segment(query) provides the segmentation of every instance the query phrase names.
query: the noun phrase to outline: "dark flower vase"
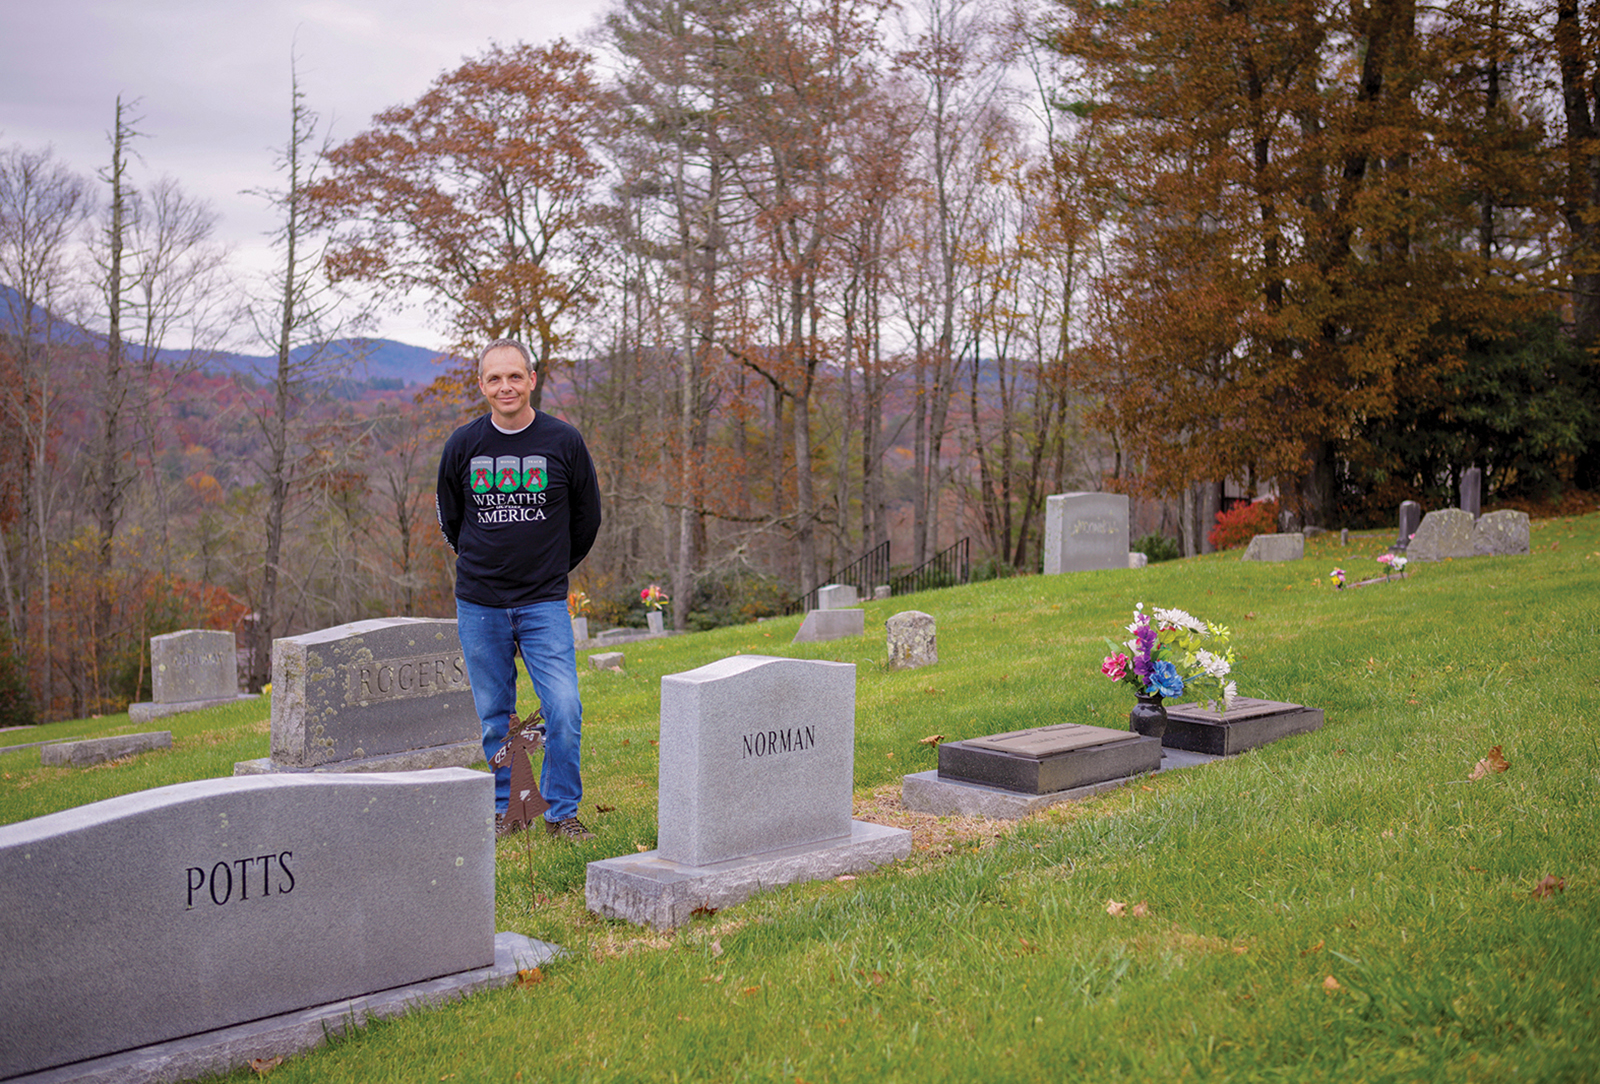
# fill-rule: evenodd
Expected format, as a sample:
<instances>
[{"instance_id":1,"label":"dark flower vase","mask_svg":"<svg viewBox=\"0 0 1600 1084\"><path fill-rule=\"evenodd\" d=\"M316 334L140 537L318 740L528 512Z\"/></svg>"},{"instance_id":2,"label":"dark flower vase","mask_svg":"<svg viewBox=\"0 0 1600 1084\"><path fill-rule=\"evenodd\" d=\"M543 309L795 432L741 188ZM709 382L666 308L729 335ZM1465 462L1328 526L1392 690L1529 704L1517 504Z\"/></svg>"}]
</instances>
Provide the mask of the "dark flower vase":
<instances>
[{"instance_id":1,"label":"dark flower vase","mask_svg":"<svg viewBox=\"0 0 1600 1084\"><path fill-rule=\"evenodd\" d=\"M1130 730L1144 736L1161 738L1164 734L1167 724L1167 716L1161 695L1136 694L1137 703L1130 713Z\"/></svg>"}]
</instances>

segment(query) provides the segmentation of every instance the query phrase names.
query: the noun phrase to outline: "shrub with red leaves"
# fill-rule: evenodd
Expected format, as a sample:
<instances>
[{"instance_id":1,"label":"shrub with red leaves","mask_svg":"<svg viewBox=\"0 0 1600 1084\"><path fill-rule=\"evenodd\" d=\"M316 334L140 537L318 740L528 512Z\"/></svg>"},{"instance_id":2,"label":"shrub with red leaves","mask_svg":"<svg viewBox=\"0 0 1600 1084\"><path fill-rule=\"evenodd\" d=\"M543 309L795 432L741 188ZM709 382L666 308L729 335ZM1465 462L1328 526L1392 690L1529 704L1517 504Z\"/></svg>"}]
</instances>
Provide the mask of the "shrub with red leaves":
<instances>
[{"instance_id":1,"label":"shrub with red leaves","mask_svg":"<svg viewBox=\"0 0 1600 1084\"><path fill-rule=\"evenodd\" d=\"M1254 535L1278 533L1279 506L1277 501L1269 499L1239 506L1226 512L1220 512L1215 516L1216 525L1209 533L1208 538L1215 550L1224 550L1246 546Z\"/></svg>"}]
</instances>

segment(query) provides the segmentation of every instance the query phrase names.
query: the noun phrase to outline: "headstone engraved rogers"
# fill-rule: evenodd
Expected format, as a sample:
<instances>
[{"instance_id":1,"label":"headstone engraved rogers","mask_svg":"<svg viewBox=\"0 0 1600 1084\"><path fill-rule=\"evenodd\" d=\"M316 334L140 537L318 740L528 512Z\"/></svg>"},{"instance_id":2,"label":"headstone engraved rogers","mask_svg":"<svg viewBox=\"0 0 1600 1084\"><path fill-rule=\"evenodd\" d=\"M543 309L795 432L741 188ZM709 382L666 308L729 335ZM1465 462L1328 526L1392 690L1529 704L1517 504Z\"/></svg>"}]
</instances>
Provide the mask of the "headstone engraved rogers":
<instances>
[{"instance_id":1,"label":"headstone engraved rogers","mask_svg":"<svg viewBox=\"0 0 1600 1084\"><path fill-rule=\"evenodd\" d=\"M0 943L5 946L5 981L0 984L0 1079L495 964L492 778L482 771L449 770L385 775L276 775L202 780L143 791L0 828Z\"/></svg>"},{"instance_id":2,"label":"headstone engraved rogers","mask_svg":"<svg viewBox=\"0 0 1600 1084\"><path fill-rule=\"evenodd\" d=\"M386 771L474 765L484 761L480 723L476 715L455 620L421 618L390 618L357 622L273 641L271 758L235 765L236 775L267 771Z\"/></svg>"},{"instance_id":3,"label":"headstone engraved rogers","mask_svg":"<svg viewBox=\"0 0 1600 1084\"><path fill-rule=\"evenodd\" d=\"M1474 556L1476 552L1474 516L1462 509L1442 509L1428 513L1424 516L1407 549L1408 557L1415 560L1433 561Z\"/></svg>"},{"instance_id":4,"label":"headstone engraved rogers","mask_svg":"<svg viewBox=\"0 0 1600 1084\"><path fill-rule=\"evenodd\" d=\"M662 678L658 850L589 863L586 887L587 906L598 914L666 928L687 922L695 909L731 906L768 887L868 869L909 855L910 832L852 820L855 670L851 664L757 656L737 656Z\"/></svg>"},{"instance_id":5,"label":"headstone engraved rogers","mask_svg":"<svg viewBox=\"0 0 1600 1084\"><path fill-rule=\"evenodd\" d=\"M1099 492L1078 492L1048 496L1046 504L1043 573L1049 575L1077 571L1128 568L1129 538L1128 523L1129 503L1127 495Z\"/></svg>"}]
</instances>

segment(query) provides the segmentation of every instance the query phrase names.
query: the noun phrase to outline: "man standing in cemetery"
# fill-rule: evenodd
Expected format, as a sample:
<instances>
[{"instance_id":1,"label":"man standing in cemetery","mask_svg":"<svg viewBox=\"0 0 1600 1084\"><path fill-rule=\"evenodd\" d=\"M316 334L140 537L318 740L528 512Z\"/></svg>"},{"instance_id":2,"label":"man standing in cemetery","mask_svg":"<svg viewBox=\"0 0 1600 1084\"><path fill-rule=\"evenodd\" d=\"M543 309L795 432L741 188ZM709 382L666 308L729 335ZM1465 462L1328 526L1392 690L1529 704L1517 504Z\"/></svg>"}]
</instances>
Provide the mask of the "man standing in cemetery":
<instances>
[{"instance_id":1,"label":"man standing in cemetery","mask_svg":"<svg viewBox=\"0 0 1600 1084\"><path fill-rule=\"evenodd\" d=\"M577 817L582 791L580 768L581 714L572 627L567 608L568 574L589 553L601 523L600 496L594 467L581 435L574 427L532 407L530 400L538 379L530 353L522 343L504 338L487 345L478 362L479 386L490 412L455 430L443 448L437 483L437 510L442 531L456 558L456 599L460 640L482 730L486 758L493 756L507 736L509 719L516 707L516 657L519 651L538 698L547 729L540 790L550 805L544 816L547 834L572 841L594 838ZM495 770L497 829L504 830L510 783L510 767Z\"/></svg>"}]
</instances>

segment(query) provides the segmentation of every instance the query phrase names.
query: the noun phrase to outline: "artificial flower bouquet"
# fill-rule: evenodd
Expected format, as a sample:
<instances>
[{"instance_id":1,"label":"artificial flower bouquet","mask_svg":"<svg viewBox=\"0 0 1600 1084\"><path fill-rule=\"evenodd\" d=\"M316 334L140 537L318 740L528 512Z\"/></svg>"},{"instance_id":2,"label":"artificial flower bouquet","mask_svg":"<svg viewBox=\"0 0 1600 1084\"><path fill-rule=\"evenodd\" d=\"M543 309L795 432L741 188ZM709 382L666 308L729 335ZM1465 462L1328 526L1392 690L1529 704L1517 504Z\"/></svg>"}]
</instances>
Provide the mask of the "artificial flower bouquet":
<instances>
[{"instance_id":1,"label":"artificial flower bouquet","mask_svg":"<svg viewBox=\"0 0 1600 1084\"><path fill-rule=\"evenodd\" d=\"M1175 697L1186 693L1197 700L1219 702L1224 713L1237 696L1236 683L1229 678L1234 657L1229 629L1203 621L1181 610L1153 608L1153 616L1145 614L1142 603L1136 606L1134 621L1126 628L1133 638L1121 644L1106 640L1113 652L1103 660L1102 672L1114 681L1130 684L1139 694Z\"/></svg>"},{"instance_id":2,"label":"artificial flower bouquet","mask_svg":"<svg viewBox=\"0 0 1600 1084\"><path fill-rule=\"evenodd\" d=\"M653 583L641 590L641 600L649 610L659 611L667 606L670 600L666 594L659 585Z\"/></svg>"},{"instance_id":3,"label":"artificial flower bouquet","mask_svg":"<svg viewBox=\"0 0 1600 1084\"><path fill-rule=\"evenodd\" d=\"M1383 553L1375 559L1385 566L1385 578L1387 579L1390 572L1397 572L1404 576L1404 570L1409 560L1402 554Z\"/></svg>"}]
</instances>

